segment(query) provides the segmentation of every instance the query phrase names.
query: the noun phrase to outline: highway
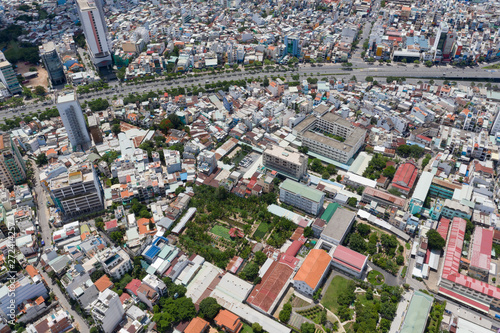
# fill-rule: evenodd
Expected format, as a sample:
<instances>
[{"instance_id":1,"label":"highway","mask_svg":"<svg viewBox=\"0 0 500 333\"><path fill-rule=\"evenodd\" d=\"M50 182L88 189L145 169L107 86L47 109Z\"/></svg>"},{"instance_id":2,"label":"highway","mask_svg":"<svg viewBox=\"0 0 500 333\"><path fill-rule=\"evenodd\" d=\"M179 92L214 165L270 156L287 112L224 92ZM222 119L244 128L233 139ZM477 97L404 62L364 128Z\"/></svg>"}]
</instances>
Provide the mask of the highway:
<instances>
[{"instance_id":1,"label":"highway","mask_svg":"<svg viewBox=\"0 0 500 333\"><path fill-rule=\"evenodd\" d=\"M310 77L330 79L334 77L348 79L355 75L358 81L364 81L367 76L372 76L376 79L390 76L420 79L424 80L469 80L480 81L495 80L500 81L500 70L486 70L475 67L459 68L451 66L435 66L428 68L423 65L407 64L390 64L366 63L355 55L352 60L354 68L347 70L339 64L320 64L316 65L302 64L295 68L284 71L270 71L244 70L237 72L214 74L208 74L197 77L190 73L184 77L168 81L161 77L157 81L134 84L128 84L115 81L109 82L110 89L79 95L80 102L97 98L106 98L111 99L113 95L127 95L131 93L141 93L162 90L170 88L197 85L204 87L205 83L214 83L218 81L257 78L265 76L284 76L291 81L293 75L299 74L301 80ZM37 112L46 108L55 106L53 101L35 104L29 104L19 107L0 110L0 119L11 118ZM385 79L379 79L380 82L385 82Z\"/></svg>"}]
</instances>

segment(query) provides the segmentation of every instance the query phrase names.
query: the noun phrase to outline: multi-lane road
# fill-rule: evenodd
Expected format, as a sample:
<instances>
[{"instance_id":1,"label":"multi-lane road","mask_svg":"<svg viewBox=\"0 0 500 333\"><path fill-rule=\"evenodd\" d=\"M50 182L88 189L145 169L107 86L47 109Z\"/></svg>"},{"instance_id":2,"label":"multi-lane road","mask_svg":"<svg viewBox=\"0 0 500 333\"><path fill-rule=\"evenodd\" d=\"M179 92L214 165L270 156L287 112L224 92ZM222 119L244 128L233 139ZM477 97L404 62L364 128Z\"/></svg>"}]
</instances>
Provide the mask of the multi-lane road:
<instances>
[{"instance_id":1,"label":"multi-lane road","mask_svg":"<svg viewBox=\"0 0 500 333\"><path fill-rule=\"evenodd\" d=\"M218 81L257 78L267 75L284 76L290 79L292 75L299 74L302 79L307 76L330 78L349 78L354 75L360 81L369 76L384 78L389 76L411 78L426 80L434 79L449 80L472 80L477 81L500 80L500 71L492 70L486 70L476 67L457 68L450 66L436 66L428 68L423 65L414 65L366 63L356 57L352 59L354 68L347 70L339 64L320 64L316 65L302 64L292 70L282 71L261 71L249 70L231 73L223 73L211 75L195 76L188 75L184 77L168 81L161 79L156 81L137 84L120 84L117 80L109 83L110 89L79 95L81 101L89 100L97 98L110 98L114 95L134 93L141 93L175 87L183 87L208 83L214 83ZM30 104L16 108L11 108L0 110L0 119L10 118L21 115L34 114L39 110L54 106L53 102Z\"/></svg>"}]
</instances>

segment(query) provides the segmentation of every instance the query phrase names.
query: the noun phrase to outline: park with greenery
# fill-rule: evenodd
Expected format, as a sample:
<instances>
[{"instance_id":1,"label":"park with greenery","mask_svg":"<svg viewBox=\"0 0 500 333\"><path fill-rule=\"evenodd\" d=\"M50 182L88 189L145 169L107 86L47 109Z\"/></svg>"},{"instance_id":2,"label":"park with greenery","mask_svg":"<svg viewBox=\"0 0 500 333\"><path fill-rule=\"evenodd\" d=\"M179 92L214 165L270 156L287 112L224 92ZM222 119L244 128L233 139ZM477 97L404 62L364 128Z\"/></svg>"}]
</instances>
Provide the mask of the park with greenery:
<instances>
[{"instance_id":1,"label":"park with greenery","mask_svg":"<svg viewBox=\"0 0 500 333\"><path fill-rule=\"evenodd\" d=\"M265 194L259 197L253 196L242 198L228 191L223 187L215 188L204 185L199 186L193 185L195 195L191 200L190 205L197 208L197 215L192 221L188 222L186 230L179 238L180 245L187 253L196 253L221 268L225 268L232 257L238 255L244 259L251 259L251 244L244 238L231 238L226 231L233 227L240 229L247 236L257 238L261 241L277 248L281 247L297 227L294 223L287 219L276 216L267 211L268 204L277 204L276 193ZM245 279L255 282L255 266L251 260L241 272L245 272Z\"/></svg>"},{"instance_id":2,"label":"park with greenery","mask_svg":"<svg viewBox=\"0 0 500 333\"><path fill-rule=\"evenodd\" d=\"M344 326L347 332L361 333L362 332L388 332L392 322L396 314L397 307L403 291L401 287L393 287L383 284L379 287L375 287L368 283L351 280L338 275L333 278L333 279L321 301L322 305L337 315L341 322L345 322L355 318L354 323Z\"/></svg>"},{"instance_id":3,"label":"park with greenery","mask_svg":"<svg viewBox=\"0 0 500 333\"><path fill-rule=\"evenodd\" d=\"M344 241L344 245L348 246L350 249L369 256L369 260L381 268L396 276L401 266L406 262L403 255L404 251L404 246L400 244L396 236L388 234L374 227L363 223L359 222L354 225Z\"/></svg>"}]
</instances>

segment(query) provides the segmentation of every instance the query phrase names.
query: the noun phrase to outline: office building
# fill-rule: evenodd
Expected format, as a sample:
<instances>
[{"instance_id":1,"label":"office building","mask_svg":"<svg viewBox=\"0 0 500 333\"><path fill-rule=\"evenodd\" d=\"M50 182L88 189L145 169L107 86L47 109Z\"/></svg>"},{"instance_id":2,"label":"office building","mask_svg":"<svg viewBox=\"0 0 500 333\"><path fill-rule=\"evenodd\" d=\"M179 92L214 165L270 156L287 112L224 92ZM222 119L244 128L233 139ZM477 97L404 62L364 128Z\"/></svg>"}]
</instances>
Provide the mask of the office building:
<instances>
[{"instance_id":1,"label":"office building","mask_svg":"<svg viewBox=\"0 0 500 333\"><path fill-rule=\"evenodd\" d=\"M87 43L89 52L93 63L98 67L103 67L110 66L112 63L110 48L110 42L108 38L108 32L101 0L77 0L76 2L80 19Z\"/></svg>"},{"instance_id":2,"label":"office building","mask_svg":"<svg viewBox=\"0 0 500 333\"><path fill-rule=\"evenodd\" d=\"M0 62L0 81L2 82L12 95L21 93L22 89L17 78L17 76L13 69L12 65L7 60Z\"/></svg>"},{"instance_id":3,"label":"office building","mask_svg":"<svg viewBox=\"0 0 500 333\"><path fill-rule=\"evenodd\" d=\"M348 121L337 115L332 113L327 113L320 118L312 116L305 119L301 122L293 129L293 133L301 141L303 146L308 147L309 151L338 162L347 164L364 144L366 131L353 125Z\"/></svg>"},{"instance_id":4,"label":"office building","mask_svg":"<svg viewBox=\"0 0 500 333\"><path fill-rule=\"evenodd\" d=\"M309 214L317 216L323 207L325 197L324 193L318 190L309 187L309 186L287 179L280 186L280 201L286 204L288 204L304 211Z\"/></svg>"},{"instance_id":5,"label":"office building","mask_svg":"<svg viewBox=\"0 0 500 333\"><path fill-rule=\"evenodd\" d=\"M61 119L68 134L68 137L74 150L80 149L85 150L90 147L90 137L86 125L82 110L77 98L75 91L67 94L58 96L57 103L57 108L59 111Z\"/></svg>"},{"instance_id":6,"label":"office building","mask_svg":"<svg viewBox=\"0 0 500 333\"><path fill-rule=\"evenodd\" d=\"M106 333L111 333L123 319L125 312L119 297L115 292L109 289L107 289L100 293L98 298L92 303L91 308L92 308L91 313L94 320L97 325Z\"/></svg>"},{"instance_id":7,"label":"office building","mask_svg":"<svg viewBox=\"0 0 500 333\"><path fill-rule=\"evenodd\" d=\"M283 56L290 55L291 57L295 57L299 58L300 56L300 48L299 44L301 39L297 36L293 35L294 36L285 36L284 41L285 47Z\"/></svg>"},{"instance_id":8,"label":"office building","mask_svg":"<svg viewBox=\"0 0 500 333\"><path fill-rule=\"evenodd\" d=\"M16 145L13 141L11 136L7 133L0 135L0 180L5 187L11 189L16 185L23 184L26 180L26 165Z\"/></svg>"},{"instance_id":9,"label":"office building","mask_svg":"<svg viewBox=\"0 0 500 333\"><path fill-rule=\"evenodd\" d=\"M49 192L53 201L64 217L69 218L81 215L98 212L104 209L103 196L103 190L95 169L92 166L90 170L79 171L64 173L50 180L48 187Z\"/></svg>"},{"instance_id":10,"label":"office building","mask_svg":"<svg viewBox=\"0 0 500 333\"><path fill-rule=\"evenodd\" d=\"M63 65L56 50L55 43L53 42L48 42L39 47L40 55L42 61L49 76L51 82L53 86L64 84L66 80L63 68Z\"/></svg>"},{"instance_id":11,"label":"office building","mask_svg":"<svg viewBox=\"0 0 500 333\"><path fill-rule=\"evenodd\" d=\"M308 160L307 156L290 148L285 148L275 145L268 145L263 154L263 164L266 168L274 170L285 176L295 180L299 180L305 176L307 172L307 164Z\"/></svg>"}]
</instances>

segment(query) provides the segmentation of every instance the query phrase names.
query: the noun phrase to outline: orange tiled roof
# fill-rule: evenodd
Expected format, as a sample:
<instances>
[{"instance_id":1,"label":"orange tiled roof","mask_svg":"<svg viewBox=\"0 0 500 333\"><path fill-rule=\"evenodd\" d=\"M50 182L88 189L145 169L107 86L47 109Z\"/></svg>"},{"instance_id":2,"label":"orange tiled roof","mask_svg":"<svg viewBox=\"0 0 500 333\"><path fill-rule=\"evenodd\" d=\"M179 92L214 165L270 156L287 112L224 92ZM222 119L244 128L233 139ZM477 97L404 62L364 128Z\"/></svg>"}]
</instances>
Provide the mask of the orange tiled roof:
<instances>
[{"instance_id":1,"label":"orange tiled roof","mask_svg":"<svg viewBox=\"0 0 500 333\"><path fill-rule=\"evenodd\" d=\"M94 283L99 292L102 292L107 289L113 286L113 284L110 280L108 276L105 274Z\"/></svg>"},{"instance_id":2,"label":"orange tiled roof","mask_svg":"<svg viewBox=\"0 0 500 333\"><path fill-rule=\"evenodd\" d=\"M35 267L31 265L27 265L26 268L27 273L29 274L31 278L32 278L37 275L39 274L39 272Z\"/></svg>"},{"instance_id":3,"label":"orange tiled roof","mask_svg":"<svg viewBox=\"0 0 500 333\"><path fill-rule=\"evenodd\" d=\"M239 323L239 317L231 312L227 310L220 310L214 320L218 326L222 326L226 327L232 331L236 330Z\"/></svg>"},{"instance_id":4,"label":"orange tiled roof","mask_svg":"<svg viewBox=\"0 0 500 333\"><path fill-rule=\"evenodd\" d=\"M204 331L209 324L208 322L203 319L199 317L195 317L197 318L192 319L188 326L185 328L184 333L200 333Z\"/></svg>"},{"instance_id":5,"label":"orange tiled roof","mask_svg":"<svg viewBox=\"0 0 500 333\"><path fill-rule=\"evenodd\" d=\"M315 249L311 250L294 278L295 281L303 281L313 289L315 289L321 278L324 272L330 264L331 258L325 250Z\"/></svg>"}]
</instances>

